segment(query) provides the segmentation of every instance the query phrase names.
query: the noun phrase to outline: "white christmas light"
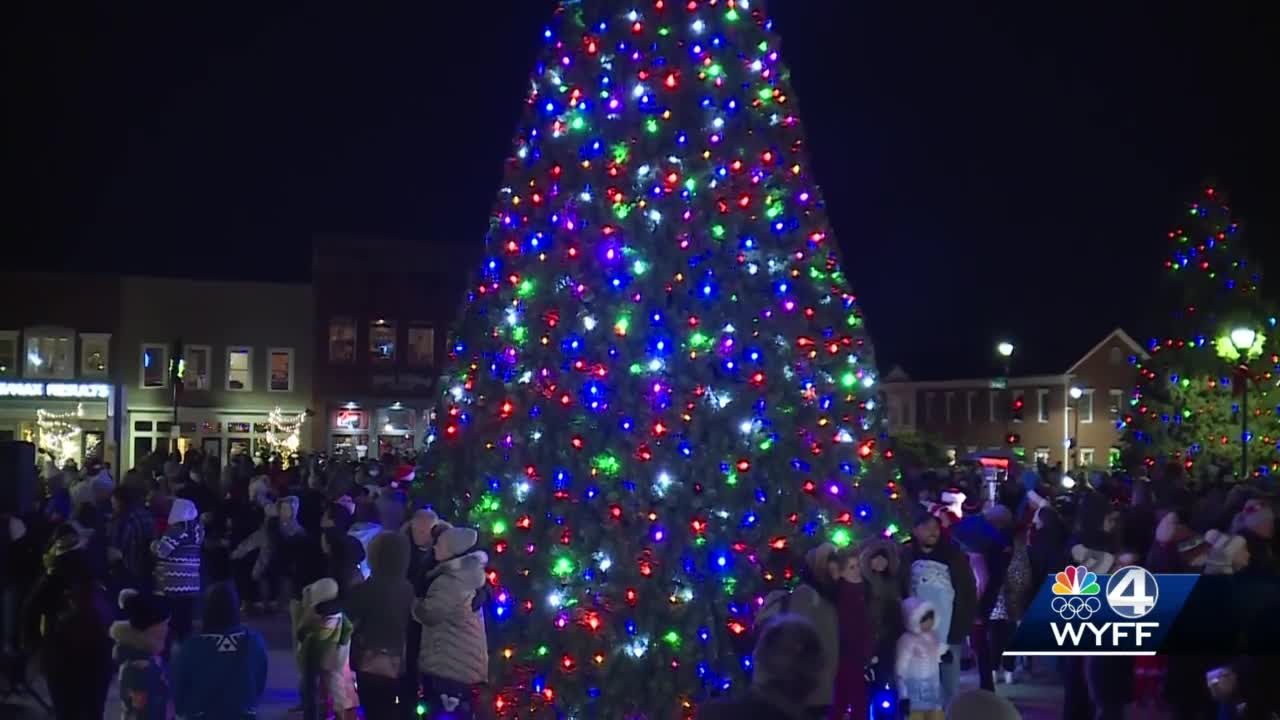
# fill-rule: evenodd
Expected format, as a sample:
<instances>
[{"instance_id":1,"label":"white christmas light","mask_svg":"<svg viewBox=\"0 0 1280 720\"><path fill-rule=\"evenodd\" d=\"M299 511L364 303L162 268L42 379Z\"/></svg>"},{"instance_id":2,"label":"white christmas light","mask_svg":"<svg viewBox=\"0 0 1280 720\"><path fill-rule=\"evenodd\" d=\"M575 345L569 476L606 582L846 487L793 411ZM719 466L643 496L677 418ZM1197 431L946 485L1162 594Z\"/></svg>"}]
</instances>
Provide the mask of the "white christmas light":
<instances>
[{"instance_id":1,"label":"white christmas light","mask_svg":"<svg viewBox=\"0 0 1280 720\"><path fill-rule=\"evenodd\" d=\"M584 328L589 331L594 329L596 327L597 323L596 319L592 315L584 316L583 321Z\"/></svg>"},{"instance_id":2,"label":"white christmas light","mask_svg":"<svg viewBox=\"0 0 1280 720\"><path fill-rule=\"evenodd\" d=\"M627 645L626 652L633 658L639 659L646 654L649 646L649 642L647 637L642 636L637 638Z\"/></svg>"},{"instance_id":3,"label":"white christmas light","mask_svg":"<svg viewBox=\"0 0 1280 720\"><path fill-rule=\"evenodd\" d=\"M529 483L526 481L520 481L515 486L515 494L518 502L524 502L527 498L531 488Z\"/></svg>"},{"instance_id":4,"label":"white christmas light","mask_svg":"<svg viewBox=\"0 0 1280 720\"><path fill-rule=\"evenodd\" d=\"M548 594L547 599L548 604L554 609L558 609L564 605L564 598L562 593L558 591L554 591Z\"/></svg>"}]
</instances>

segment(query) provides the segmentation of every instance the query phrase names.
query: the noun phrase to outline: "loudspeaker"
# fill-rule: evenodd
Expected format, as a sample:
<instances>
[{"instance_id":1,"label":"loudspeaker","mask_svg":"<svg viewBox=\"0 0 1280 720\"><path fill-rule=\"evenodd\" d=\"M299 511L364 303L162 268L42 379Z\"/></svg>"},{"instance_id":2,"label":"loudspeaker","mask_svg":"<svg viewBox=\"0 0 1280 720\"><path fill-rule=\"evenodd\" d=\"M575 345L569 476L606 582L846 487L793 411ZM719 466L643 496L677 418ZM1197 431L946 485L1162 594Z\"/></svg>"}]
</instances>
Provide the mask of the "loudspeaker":
<instances>
[{"instance_id":1,"label":"loudspeaker","mask_svg":"<svg viewBox=\"0 0 1280 720\"><path fill-rule=\"evenodd\" d=\"M25 514L35 510L36 491L35 447L31 442L17 441L0 442L0 512L16 514Z\"/></svg>"}]
</instances>

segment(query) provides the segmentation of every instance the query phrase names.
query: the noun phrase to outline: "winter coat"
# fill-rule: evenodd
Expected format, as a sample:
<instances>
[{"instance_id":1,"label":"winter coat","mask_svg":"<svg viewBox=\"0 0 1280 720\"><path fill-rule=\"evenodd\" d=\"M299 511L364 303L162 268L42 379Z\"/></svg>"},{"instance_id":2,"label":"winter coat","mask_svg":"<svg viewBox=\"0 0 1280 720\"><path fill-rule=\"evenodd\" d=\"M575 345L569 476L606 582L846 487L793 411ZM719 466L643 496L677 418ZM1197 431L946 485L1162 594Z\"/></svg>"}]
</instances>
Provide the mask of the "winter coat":
<instances>
[{"instance_id":1,"label":"winter coat","mask_svg":"<svg viewBox=\"0 0 1280 720\"><path fill-rule=\"evenodd\" d=\"M1011 539L1008 534L993 526L982 514L967 516L953 528L952 539L958 547L968 553L971 567L974 573L977 592L977 605L976 618L979 622L988 620L1002 589L1011 553Z\"/></svg>"},{"instance_id":2,"label":"winter coat","mask_svg":"<svg viewBox=\"0 0 1280 720\"><path fill-rule=\"evenodd\" d=\"M351 680L350 663L350 650L353 627L350 621L341 613L324 616L313 616L302 624L298 632L297 662L306 672L318 676L337 709L349 709L358 706L358 700ZM303 680L309 683L313 679L309 677Z\"/></svg>"},{"instance_id":3,"label":"winter coat","mask_svg":"<svg viewBox=\"0 0 1280 720\"><path fill-rule=\"evenodd\" d=\"M866 670L874 651L865 595L862 585L842 581L838 583L838 655L831 717L842 720L848 708L856 718L867 712L869 705L865 676Z\"/></svg>"},{"instance_id":4,"label":"winter coat","mask_svg":"<svg viewBox=\"0 0 1280 720\"><path fill-rule=\"evenodd\" d=\"M161 657L152 655L145 648L146 642L140 631L133 628L128 621L117 621L111 625L109 636L117 643L114 653L114 659L119 665L118 686L122 709L121 720L172 720L174 712L168 669Z\"/></svg>"},{"instance_id":5,"label":"winter coat","mask_svg":"<svg viewBox=\"0 0 1280 720\"><path fill-rule=\"evenodd\" d=\"M813 716L808 708L753 686L740 698L721 698L707 703L698 710L696 717L700 720L810 720Z\"/></svg>"},{"instance_id":6,"label":"winter coat","mask_svg":"<svg viewBox=\"0 0 1280 720\"><path fill-rule=\"evenodd\" d=\"M438 564L429 574L427 594L413 606L412 615L423 627L419 660L419 672L468 685L484 683L488 677L488 654L484 620L481 609L473 607L473 599L486 582L485 567L489 557L482 551L473 551Z\"/></svg>"},{"instance_id":7,"label":"winter coat","mask_svg":"<svg viewBox=\"0 0 1280 720\"><path fill-rule=\"evenodd\" d=\"M818 671L815 686L806 700L805 706L813 708L824 708L832 705L835 699L836 674L840 659L840 638L839 591L837 587L828 587L815 580L807 568L802 571L802 581L790 593L779 591L769 594L757 616L757 628L762 628L766 619L775 614L793 614L803 617L810 622L816 631L822 645L822 663Z\"/></svg>"},{"instance_id":8,"label":"winter coat","mask_svg":"<svg viewBox=\"0 0 1280 720\"><path fill-rule=\"evenodd\" d=\"M406 624L409 620L415 599L413 587L406 577L409 561L409 543L403 534L384 532L370 542L368 562L372 570L368 580L350 588L344 600L344 607L355 628L352 652L354 670L363 669L380 660L373 656L384 655L381 660L398 668L403 665Z\"/></svg>"},{"instance_id":9,"label":"winter coat","mask_svg":"<svg viewBox=\"0 0 1280 720\"><path fill-rule=\"evenodd\" d=\"M926 613L933 612L936 620L938 613L931 603L912 597L903 601L904 624L907 630L898 638L895 661L895 675L898 681L899 696L910 701L912 711L943 708L940 679L940 659L947 650L947 645L938 640L936 633L921 631L921 622Z\"/></svg>"},{"instance_id":10,"label":"winter coat","mask_svg":"<svg viewBox=\"0 0 1280 720\"><path fill-rule=\"evenodd\" d=\"M113 518L108 527L110 545L120 553L120 563L125 575L136 582L148 576L151 571L152 557L150 549L154 534L154 524L149 512L139 506L126 508L119 517Z\"/></svg>"},{"instance_id":11,"label":"winter coat","mask_svg":"<svg viewBox=\"0 0 1280 720\"><path fill-rule=\"evenodd\" d=\"M64 571L81 554L79 562L83 564L82 549L60 556L53 569L39 580L28 595L22 614L23 645L31 650L35 650L45 673L51 677L89 680L94 677L105 687L110 681L112 672L111 643L108 632L113 619L113 608L102 585L97 580L75 576L84 574Z\"/></svg>"},{"instance_id":12,"label":"winter coat","mask_svg":"<svg viewBox=\"0 0 1280 720\"><path fill-rule=\"evenodd\" d=\"M201 590L200 569L201 551L204 539L204 529L197 518L195 505L187 499L175 498L171 506L166 529L163 535L152 543L152 552L156 558L155 571L155 589L161 594L173 596L197 596Z\"/></svg>"},{"instance_id":13,"label":"winter coat","mask_svg":"<svg viewBox=\"0 0 1280 720\"><path fill-rule=\"evenodd\" d=\"M224 632L208 632L194 636L184 643L173 667L174 696L176 712L185 719L206 718L213 720L252 717L267 683L268 657L265 643L259 632L239 625Z\"/></svg>"},{"instance_id":14,"label":"winter coat","mask_svg":"<svg viewBox=\"0 0 1280 720\"><path fill-rule=\"evenodd\" d=\"M925 551L916 541L904 549L900 582L903 590L903 595L929 601L935 609L935 633L944 644L959 644L968 636L977 613L977 590L975 577L967 556L947 539L941 538L931 551Z\"/></svg>"},{"instance_id":15,"label":"winter coat","mask_svg":"<svg viewBox=\"0 0 1280 720\"><path fill-rule=\"evenodd\" d=\"M863 580L862 585L866 593L867 607L873 652L883 658L891 654L902 631L901 592L898 578L899 568L899 553L896 545L884 538L873 538L861 546L858 556ZM876 554L882 554L888 559L888 568L883 575L872 570L870 561Z\"/></svg>"}]
</instances>

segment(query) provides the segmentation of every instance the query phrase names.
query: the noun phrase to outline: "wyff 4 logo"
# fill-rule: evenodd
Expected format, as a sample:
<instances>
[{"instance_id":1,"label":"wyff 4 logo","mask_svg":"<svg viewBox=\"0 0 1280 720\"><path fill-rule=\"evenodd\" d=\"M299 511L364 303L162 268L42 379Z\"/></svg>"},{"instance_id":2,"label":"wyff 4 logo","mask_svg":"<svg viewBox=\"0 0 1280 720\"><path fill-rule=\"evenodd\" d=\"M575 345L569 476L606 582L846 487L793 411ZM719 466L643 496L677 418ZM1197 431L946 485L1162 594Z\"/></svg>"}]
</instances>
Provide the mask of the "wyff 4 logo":
<instances>
[{"instance_id":1,"label":"wyff 4 logo","mask_svg":"<svg viewBox=\"0 0 1280 720\"><path fill-rule=\"evenodd\" d=\"M1159 594L1159 586L1154 576L1141 567L1127 566L1110 575L1106 582L1105 599L1112 612L1127 621L1090 622L1091 618L1102 610L1102 600L1098 597L1102 592L1097 575L1083 566L1068 567L1056 574L1052 590L1051 608L1064 622L1050 622L1051 631L1058 647L1087 649L1092 653L1125 654L1153 654L1154 650L1145 649L1143 642L1152 638L1152 631L1160 625L1155 622L1135 622L1148 614L1155 608Z\"/></svg>"}]
</instances>

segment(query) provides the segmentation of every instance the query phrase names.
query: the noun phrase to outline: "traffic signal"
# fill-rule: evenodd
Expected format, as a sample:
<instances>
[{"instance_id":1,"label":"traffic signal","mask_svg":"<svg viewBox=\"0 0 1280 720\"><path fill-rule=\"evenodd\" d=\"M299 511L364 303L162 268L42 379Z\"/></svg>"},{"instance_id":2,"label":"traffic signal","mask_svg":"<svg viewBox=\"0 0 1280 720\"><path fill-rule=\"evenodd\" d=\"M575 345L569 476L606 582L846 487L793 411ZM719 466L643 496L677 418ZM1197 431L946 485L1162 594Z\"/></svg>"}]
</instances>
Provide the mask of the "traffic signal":
<instances>
[{"instance_id":1,"label":"traffic signal","mask_svg":"<svg viewBox=\"0 0 1280 720\"><path fill-rule=\"evenodd\" d=\"M1020 435L1015 433L1010 433L1005 437L1006 443L1010 446L1017 446L1020 442Z\"/></svg>"},{"instance_id":2,"label":"traffic signal","mask_svg":"<svg viewBox=\"0 0 1280 720\"><path fill-rule=\"evenodd\" d=\"M1011 407L1011 419L1015 422L1022 422L1023 418L1023 411L1025 404L1023 394L1018 394L1013 399Z\"/></svg>"}]
</instances>

